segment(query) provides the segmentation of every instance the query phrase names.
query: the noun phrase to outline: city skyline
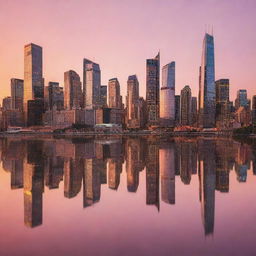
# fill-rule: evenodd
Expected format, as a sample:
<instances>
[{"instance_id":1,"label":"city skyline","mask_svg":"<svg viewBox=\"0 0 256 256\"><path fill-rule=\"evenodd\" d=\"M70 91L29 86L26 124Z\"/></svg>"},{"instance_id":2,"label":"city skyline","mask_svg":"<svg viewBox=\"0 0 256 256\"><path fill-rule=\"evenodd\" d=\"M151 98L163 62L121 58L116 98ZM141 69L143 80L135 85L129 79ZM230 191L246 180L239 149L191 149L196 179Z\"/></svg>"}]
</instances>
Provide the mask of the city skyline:
<instances>
[{"instance_id":1,"label":"city skyline","mask_svg":"<svg viewBox=\"0 0 256 256\"><path fill-rule=\"evenodd\" d=\"M160 69L172 60L176 62L177 69L176 74L176 90L180 91L187 83L191 86L193 96L198 96L198 68L200 64L200 57L203 34L207 30L205 24L212 24L214 28L216 69L215 80L226 78L230 79L230 97L233 102L238 89L247 89L249 99L254 94L253 89L255 82L252 70L254 66L256 53L252 47L256 37L250 33L250 28L253 24L253 11L256 7L253 1L247 1L242 4L238 1L232 4L225 1L205 1L200 7L202 12L207 10L208 20L203 13L202 21L197 19L195 10L200 1L191 2L187 1L176 1L171 5L169 1L165 4L154 1L148 1L145 14L140 19L138 11L146 5L144 1L135 4L137 9L133 14L133 19L128 21L125 15L120 19L120 27L112 22L111 14L115 11L120 11L119 15L126 14L123 7L132 8L125 3L118 3L110 0L109 14L104 13L106 5L102 2L102 9L93 16L89 11L94 10L95 5L89 1L86 2L89 16L89 22L96 21L95 26L99 25L100 29L96 32L89 30L85 40L81 37L79 29L84 28L86 21L76 19L72 23L65 22L64 25L68 27L72 25L74 34L72 40L68 39L59 46L58 42L64 38L64 30L60 27L63 16L69 15L67 11L71 7L69 2L62 3L62 11L56 11L57 19L47 21L52 22L53 28L46 34L50 37L44 37L33 27L37 24L39 28L43 26L43 14L51 8L55 10L61 3L48 4L50 2L41 3L36 6L31 4L25 12L17 15L16 10L11 9L13 4L18 5L22 3L32 3L28 1L13 1L9 3L2 1L1 7L4 15L1 15L0 22L4 22L5 14L16 15L16 20L22 19L25 26L18 31L17 23L13 23L5 19L5 28L3 32L3 39L0 43L0 52L3 60L0 64L0 77L2 89L1 99L10 94L10 78L16 78L23 79L23 62L22 47L26 44L32 42L43 47L43 65L45 85L50 81L60 82L60 86L64 87L63 74L66 70L75 70L82 79L82 58L89 58L101 65L102 75L102 84L106 84L111 77L116 77L120 80L121 93L124 97L126 90L126 81L128 76L136 73L140 84L140 95L145 97L146 85L145 60L160 49L161 56ZM183 8L184 13L191 12L192 24L189 26L194 26L192 30L174 14L173 19L179 23L168 27L164 34L160 26L167 18L166 6L170 14ZM148 16L152 13L155 7L163 20L156 16L156 26L149 22L150 30L144 26ZM132 34L140 30L141 34L133 41L124 36L126 30L133 27L135 21L137 25ZM34 10L34 14L39 14L33 26L28 24L29 20L22 17L30 10ZM241 23L235 20L235 14L242 9L247 11L247 15ZM109 21L108 35L104 30L105 25L96 18L105 18ZM79 14L79 8L85 5L79 1L75 8ZM153 39L148 37L151 30L156 32ZM139 44L146 44L145 50L141 51ZM10 43L12 34L16 34L15 40ZM210 8L217 3L215 10ZM240 57L239 61L233 61L238 56ZM222 25L224 21L226 25L224 29ZM232 22L238 26L231 26ZM101 40L95 40L99 36ZM183 39L185 35L187 40Z\"/></svg>"}]
</instances>

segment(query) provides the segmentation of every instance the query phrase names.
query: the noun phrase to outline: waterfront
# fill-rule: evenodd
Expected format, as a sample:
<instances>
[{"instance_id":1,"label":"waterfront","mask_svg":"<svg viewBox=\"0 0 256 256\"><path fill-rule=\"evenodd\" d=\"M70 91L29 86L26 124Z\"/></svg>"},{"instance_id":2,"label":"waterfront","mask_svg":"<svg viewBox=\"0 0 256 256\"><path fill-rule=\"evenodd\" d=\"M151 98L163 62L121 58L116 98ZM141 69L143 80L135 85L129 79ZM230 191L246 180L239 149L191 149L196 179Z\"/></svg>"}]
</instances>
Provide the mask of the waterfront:
<instances>
[{"instance_id":1,"label":"waterfront","mask_svg":"<svg viewBox=\"0 0 256 256\"><path fill-rule=\"evenodd\" d=\"M104 139L83 139L79 138L59 139L48 136L43 139L32 137L16 137L0 138L1 165L0 170L0 216L1 234L0 255L154 255L254 255L256 251L254 244L256 206L254 202L256 194L256 157L255 142L251 140L236 141L229 138L170 138L165 140L152 137L124 137Z\"/></svg>"}]
</instances>

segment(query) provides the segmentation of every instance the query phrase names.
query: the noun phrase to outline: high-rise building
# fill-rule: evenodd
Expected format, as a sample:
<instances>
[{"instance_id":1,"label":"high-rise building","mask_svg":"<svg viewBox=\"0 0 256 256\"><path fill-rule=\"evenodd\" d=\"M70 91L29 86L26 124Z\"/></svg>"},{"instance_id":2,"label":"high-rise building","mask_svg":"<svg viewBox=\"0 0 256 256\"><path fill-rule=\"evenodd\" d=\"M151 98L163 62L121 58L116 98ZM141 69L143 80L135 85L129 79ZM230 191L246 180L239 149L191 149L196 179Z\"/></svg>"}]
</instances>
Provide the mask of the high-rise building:
<instances>
[{"instance_id":1,"label":"high-rise building","mask_svg":"<svg viewBox=\"0 0 256 256\"><path fill-rule=\"evenodd\" d=\"M12 78L11 81L11 105L12 109L17 109L21 111L23 110L23 106L24 90L24 81L20 79Z\"/></svg>"},{"instance_id":2,"label":"high-rise building","mask_svg":"<svg viewBox=\"0 0 256 256\"><path fill-rule=\"evenodd\" d=\"M133 75L128 77L127 86L127 125L132 128L140 127L139 118L139 83L136 75Z\"/></svg>"},{"instance_id":3,"label":"high-rise building","mask_svg":"<svg viewBox=\"0 0 256 256\"><path fill-rule=\"evenodd\" d=\"M249 107L250 103L250 102L247 97L247 90L245 89L241 89L237 91L237 97L235 101L235 106L236 110L240 107Z\"/></svg>"},{"instance_id":4,"label":"high-rise building","mask_svg":"<svg viewBox=\"0 0 256 256\"><path fill-rule=\"evenodd\" d=\"M92 108L100 104L101 82L101 73L99 64L93 62L87 59L83 59L83 92L84 98L83 96L84 106L86 108Z\"/></svg>"},{"instance_id":5,"label":"high-rise building","mask_svg":"<svg viewBox=\"0 0 256 256\"><path fill-rule=\"evenodd\" d=\"M181 124L184 125L191 125L191 90L189 86L187 84L181 91Z\"/></svg>"},{"instance_id":6,"label":"high-rise building","mask_svg":"<svg viewBox=\"0 0 256 256\"><path fill-rule=\"evenodd\" d=\"M252 122L255 126L256 122L256 96L255 94L252 98Z\"/></svg>"},{"instance_id":7,"label":"high-rise building","mask_svg":"<svg viewBox=\"0 0 256 256\"><path fill-rule=\"evenodd\" d=\"M59 86L59 83L57 82L49 82L48 85L47 90L48 88L48 95L49 109L51 110L55 108L58 110L62 110L64 107L64 97L63 88Z\"/></svg>"},{"instance_id":8,"label":"high-rise building","mask_svg":"<svg viewBox=\"0 0 256 256\"><path fill-rule=\"evenodd\" d=\"M100 90L100 104L101 106L106 107L107 105L107 85L101 85Z\"/></svg>"},{"instance_id":9,"label":"high-rise building","mask_svg":"<svg viewBox=\"0 0 256 256\"><path fill-rule=\"evenodd\" d=\"M147 107L148 121L148 125L150 126L159 124L159 103L160 99L159 94L159 86L160 88L159 81L159 75L160 57L160 53L158 53L158 55L153 59L147 59L146 64L146 99Z\"/></svg>"},{"instance_id":10,"label":"high-rise building","mask_svg":"<svg viewBox=\"0 0 256 256\"><path fill-rule=\"evenodd\" d=\"M216 126L219 127L224 127L228 126L230 118L231 107L229 99L229 79L220 79L215 82L216 88Z\"/></svg>"},{"instance_id":11,"label":"high-rise building","mask_svg":"<svg viewBox=\"0 0 256 256\"><path fill-rule=\"evenodd\" d=\"M36 125L40 124L36 122L27 114L33 112L28 109L28 105L32 106L28 103L28 101L35 101L36 106L42 104L42 107L36 110L43 110L44 88L44 81L42 75L43 71L42 62L42 47L31 43L32 44L25 45L24 50L24 102L23 110L25 114L25 122L29 125ZM41 117L42 119L42 113L40 112L34 114L34 116Z\"/></svg>"},{"instance_id":12,"label":"high-rise building","mask_svg":"<svg viewBox=\"0 0 256 256\"><path fill-rule=\"evenodd\" d=\"M2 106L3 110L11 110L11 108L12 98L8 96L8 97L3 98L2 102Z\"/></svg>"},{"instance_id":13,"label":"high-rise building","mask_svg":"<svg viewBox=\"0 0 256 256\"><path fill-rule=\"evenodd\" d=\"M180 95L175 95L175 125L179 125L180 123Z\"/></svg>"},{"instance_id":14,"label":"high-rise building","mask_svg":"<svg viewBox=\"0 0 256 256\"><path fill-rule=\"evenodd\" d=\"M117 78L113 78L109 80L108 85L108 96L109 100L108 104L110 108L114 108L121 109L122 107L122 98L120 94L120 86L119 82Z\"/></svg>"},{"instance_id":15,"label":"high-rise building","mask_svg":"<svg viewBox=\"0 0 256 256\"><path fill-rule=\"evenodd\" d=\"M81 85L80 77L75 71L71 70L64 72L64 90L65 88L64 97L64 105L66 109L74 109L81 108L83 104L82 90Z\"/></svg>"},{"instance_id":16,"label":"high-rise building","mask_svg":"<svg viewBox=\"0 0 256 256\"><path fill-rule=\"evenodd\" d=\"M175 62L171 62L163 67L162 70L162 85L160 93L160 118L167 121L173 122L175 118Z\"/></svg>"},{"instance_id":17,"label":"high-rise building","mask_svg":"<svg viewBox=\"0 0 256 256\"><path fill-rule=\"evenodd\" d=\"M202 57L200 69L199 82L199 127L210 128L215 127L215 93L216 95L215 88L215 73L214 50L214 40L213 36L206 33L204 38L203 45Z\"/></svg>"},{"instance_id":18,"label":"high-rise building","mask_svg":"<svg viewBox=\"0 0 256 256\"><path fill-rule=\"evenodd\" d=\"M191 102L191 123L193 126L197 126L197 99L196 97L192 97Z\"/></svg>"}]
</instances>

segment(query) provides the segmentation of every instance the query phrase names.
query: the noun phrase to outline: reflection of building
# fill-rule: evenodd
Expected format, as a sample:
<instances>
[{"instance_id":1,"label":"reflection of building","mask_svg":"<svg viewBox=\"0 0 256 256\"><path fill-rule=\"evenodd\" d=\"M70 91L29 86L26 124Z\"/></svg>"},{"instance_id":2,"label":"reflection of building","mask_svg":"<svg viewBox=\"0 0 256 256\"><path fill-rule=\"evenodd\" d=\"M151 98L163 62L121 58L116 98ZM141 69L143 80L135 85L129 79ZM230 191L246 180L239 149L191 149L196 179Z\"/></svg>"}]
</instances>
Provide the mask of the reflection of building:
<instances>
[{"instance_id":1,"label":"reflection of building","mask_svg":"<svg viewBox=\"0 0 256 256\"><path fill-rule=\"evenodd\" d=\"M136 192L139 184L139 173L144 167L143 159L142 154L143 154L141 145L139 140L132 139L128 139L126 143L126 163L127 183L127 188L129 192Z\"/></svg>"},{"instance_id":2,"label":"reflection of building","mask_svg":"<svg viewBox=\"0 0 256 256\"><path fill-rule=\"evenodd\" d=\"M197 159L195 147L195 144L189 141L190 142L180 142L180 175L181 179L184 184L190 184L192 174L196 174L196 163Z\"/></svg>"},{"instance_id":3,"label":"reflection of building","mask_svg":"<svg viewBox=\"0 0 256 256\"><path fill-rule=\"evenodd\" d=\"M43 146L42 142L35 141L31 141L27 143L27 160L24 166L24 221L26 226L33 227L37 226L42 224L42 212L44 184L44 167L42 157L42 150Z\"/></svg>"},{"instance_id":4,"label":"reflection of building","mask_svg":"<svg viewBox=\"0 0 256 256\"><path fill-rule=\"evenodd\" d=\"M175 204L175 163L174 158L175 160L174 148L174 144L168 144L159 150L159 161L160 165L161 185L161 197L164 202L171 204Z\"/></svg>"},{"instance_id":5,"label":"reflection of building","mask_svg":"<svg viewBox=\"0 0 256 256\"><path fill-rule=\"evenodd\" d=\"M199 83L199 126L201 127L210 128L215 127L215 93L216 95L215 88L215 74L214 51L214 40L213 36L206 33L204 38L203 45L202 59L200 68Z\"/></svg>"},{"instance_id":6,"label":"reflection of building","mask_svg":"<svg viewBox=\"0 0 256 256\"><path fill-rule=\"evenodd\" d=\"M159 150L158 145L154 142L150 142L149 140L147 147L148 147L147 151L146 164L146 204L149 205L156 205L159 211Z\"/></svg>"},{"instance_id":7,"label":"reflection of building","mask_svg":"<svg viewBox=\"0 0 256 256\"><path fill-rule=\"evenodd\" d=\"M122 162L119 161L115 159L110 159L108 162L108 184L109 188L116 190L117 190L120 183L120 175L122 168Z\"/></svg>"},{"instance_id":8,"label":"reflection of building","mask_svg":"<svg viewBox=\"0 0 256 256\"><path fill-rule=\"evenodd\" d=\"M95 159L91 158L93 159L85 159L84 161L83 182L83 206L84 208L92 205L100 200L101 190L101 173L98 162L102 160Z\"/></svg>"},{"instance_id":9,"label":"reflection of building","mask_svg":"<svg viewBox=\"0 0 256 256\"><path fill-rule=\"evenodd\" d=\"M68 198L70 198L74 197L79 193L81 189L82 175L83 163L81 159L69 159L64 162L64 196Z\"/></svg>"},{"instance_id":10,"label":"reflection of building","mask_svg":"<svg viewBox=\"0 0 256 256\"><path fill-rule=\"evenodd\" d=\"M146 64L146 99L147 107L148 121L148 125L158 125L159 123L159 86L160 88L159 82L159 78L160 74L159 73L160 57L160 53L158 53L158 55L153 59L147 59Z\"/></svg>"},{"instance_id":11,"label":"reflection of building","mask_svg":"<svg viewBox=\"0 0 256 256\"><path fill-rule=\"evenodd\" d=\"M215 201L215 190L216 170L216 166L215 147L214 142L210 140L200 141L199 148L199 161L198 165L199 169L200 193L202 219L204 227L205 235L213 234L214 230L214 223Z\"/></svg>"}]
</instances>

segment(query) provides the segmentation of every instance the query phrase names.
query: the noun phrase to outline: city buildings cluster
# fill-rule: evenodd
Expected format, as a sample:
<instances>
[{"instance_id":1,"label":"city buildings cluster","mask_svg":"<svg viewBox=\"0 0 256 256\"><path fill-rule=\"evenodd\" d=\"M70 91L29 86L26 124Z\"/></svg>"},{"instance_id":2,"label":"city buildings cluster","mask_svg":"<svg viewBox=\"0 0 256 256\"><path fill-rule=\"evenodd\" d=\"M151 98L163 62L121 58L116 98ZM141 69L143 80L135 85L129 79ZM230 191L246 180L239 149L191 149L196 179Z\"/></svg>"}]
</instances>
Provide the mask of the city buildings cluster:
<instances>
[{"instance_id":1,"label":"city buildings cluster","mask_svg":"<svg viewBox=\"0 0 256 256\"><path fill-rule=\"evenodd\" d=\"M163 66L162 71L162 85L160 89L160 53L154 58L146 60L146 99L139 95L139 82L136 75L130 75L127 80L127 93L124 100L120 93L120 84L117 78L109 79L108 85L101 85L101 72L100 65L88 59L83 59L83 76L82 80L77 72L69 70L64 73L64 88L58 82L50 81L46 87L43 75L43 48L32 43L24 46L24 80L11 78L11 96L3 99L0 115L1 125L1 130L5 130L9 127L16 126L45 126L55 128L69 127L73 124L86 125L92 127L101 124L114 124L126 129L145 129L174 127L178 130L184 130L210 128L229 129L252 125L256 122L256 94L252 99L252 108L245 89L240 89L237 93L237 97L234 105L229 96L230 86L229 79L223 79L215 80L214 39L213 35L206 33L204 38L203 45L201 65L199 69L199 97L192 96L190 85L185 85L178 96L175 91L175 62L173 61Z\"/></svg>"}]
</instances>

